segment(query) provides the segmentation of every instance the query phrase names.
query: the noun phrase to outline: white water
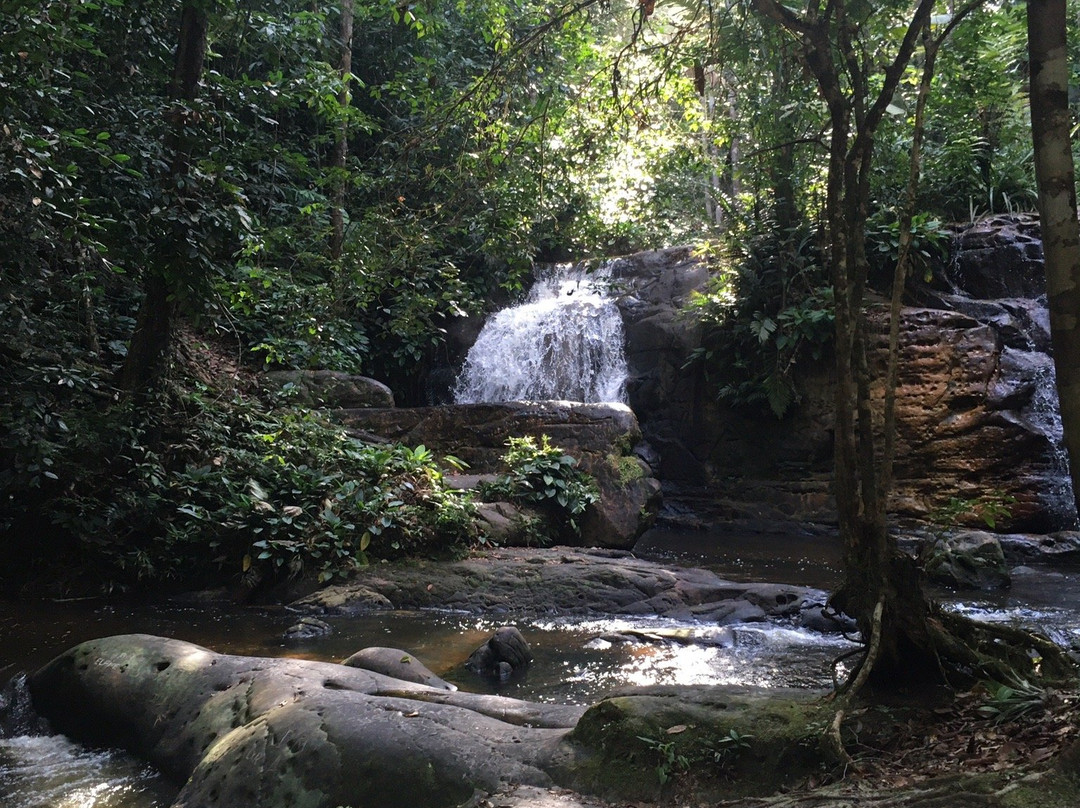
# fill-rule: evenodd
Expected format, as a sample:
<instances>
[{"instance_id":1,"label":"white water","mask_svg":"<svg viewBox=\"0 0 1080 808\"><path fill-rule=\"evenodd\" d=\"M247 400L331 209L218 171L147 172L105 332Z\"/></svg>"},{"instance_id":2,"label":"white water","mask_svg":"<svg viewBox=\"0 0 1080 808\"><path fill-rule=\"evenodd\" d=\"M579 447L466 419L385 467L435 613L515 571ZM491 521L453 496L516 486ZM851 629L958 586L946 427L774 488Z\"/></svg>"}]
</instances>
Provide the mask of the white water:
<instances>
[{"instance_id":1,"label":"white water","mask_svg":"<svg viewBox=\"0 0 1080 808\"><path fill-rule=\"evenodd\" d=\"M1035 392L1032 398L1030 420L1046 435L1054 447L1053 466L1054 481L1048 490L1041 492L1048 505L1057 512L1068 513L1074 510L1074 501L1070 472L1069 458L1063 442L1063 432L1054 365L1049 361L1044 370L1037 375ZM1074 528L1077 521L1074 517Z\"/></svg>"},{"instance_id":2,"label":"white water","mask_svg":"<svg viewBox=\"0 0 1080 808\"><path fill-rule=\"evenodd\" d=\"M468 354L454 391L455 403L486 403L521 400L568 400L584 402L624 402L627 371L621 314L609 292L609 272L602 267L590 273L583 269L560 266L548 268L538 278L524 303L502 310L489 318Z\"/></svg>"},{"instance_id":3,"label":"white water","mask_svg":"<svg viewBox=\"0 0 1080 808\"><path fill-rule=\"evenodd\" d=\"M0 692L0 804L5 808L163 808L172 802L176 789L151 767L117 750L90 750L60 735L52 733L47 724L33 712L24 677L19 676L9 682Z\"/></svg>"}]
</instances>

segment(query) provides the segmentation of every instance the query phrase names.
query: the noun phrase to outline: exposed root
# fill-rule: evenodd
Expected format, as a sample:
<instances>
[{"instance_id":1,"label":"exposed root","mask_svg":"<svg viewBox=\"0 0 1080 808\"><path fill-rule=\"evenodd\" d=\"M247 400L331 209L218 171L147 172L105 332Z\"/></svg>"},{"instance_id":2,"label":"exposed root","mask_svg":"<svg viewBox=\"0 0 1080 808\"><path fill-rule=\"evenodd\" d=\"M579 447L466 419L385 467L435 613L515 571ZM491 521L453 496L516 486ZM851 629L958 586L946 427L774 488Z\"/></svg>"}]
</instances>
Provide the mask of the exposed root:
<instances>
[{"instance_id":1,"label":"exposed root","mask_svg":"<svg viewBox=\"0 0 1080 808\"><path fill-rule=\"evenodd\" d=\"M1006 625L978 622L953 613L939 611L927 622L931 640L940 658L948 660L954 668L965 670L973 677L1003 682L1013 678L1033 675L1043 679L1062 680L1075 678L1077 672L1075 664L1063 649L1044 636Z\"/></svg>"}]
</instances>

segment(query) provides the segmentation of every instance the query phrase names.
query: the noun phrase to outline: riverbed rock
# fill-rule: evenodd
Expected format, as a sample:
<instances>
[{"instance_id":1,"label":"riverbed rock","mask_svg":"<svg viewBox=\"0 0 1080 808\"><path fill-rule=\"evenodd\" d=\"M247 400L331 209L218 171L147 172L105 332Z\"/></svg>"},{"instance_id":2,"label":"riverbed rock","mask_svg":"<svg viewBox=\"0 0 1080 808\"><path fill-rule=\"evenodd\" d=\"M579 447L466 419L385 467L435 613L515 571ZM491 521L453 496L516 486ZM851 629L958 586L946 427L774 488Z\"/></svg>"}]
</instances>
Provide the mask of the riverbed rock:
<instances>
[{"instance_id":1,"label":"riverbed rock","mask_svg":"<svg viewBox=\"0 0 1080 808\"><path fill-rule=\"evenodd\" d=\"M576 753L573 769L561 778L577 790L620 801L659 797L667 780L677 778L690 761L708 761L717 781L699 783L696 797L701 803L770 793L790 787L817 773L833 759L824 748L820 729L833 713L813 692L730 686L704 687L694 690L665 686L621 688L588 709L566 741Z\"/></svg>"},{"instance_id":2,"label":"riverbed rock","mask_svg":"<svg viewBox=\"0 0 1080 808\"><path fill-rule=\"evenodd\" d=\"M1080 531L1058 531L1048 534L1005 534L998 537L1007 559L1013 562L1049 564L1055 566L1080 564Z\"/></svg>"},{"instance_id":3,"label":"riverbed rock","mask_svg":"<svg viewBox=\"0 0 1080 808\"><path fill-rule=\"evenodd\" d=\"M383 674L402 681L417 683L438 689L456 691L457 687L440 678L413 655L400 649L372 646L360 650L343 660L342 665L368 670Z\"/></svg>"},{"instance_id":4,"label":"riverbed rock","mask_svg":"<svg viewBox=\"0 0 1080 808\"><path fill-rule=\"evenodd\" d=\"M302 406L335 409L339 408L394 407L393 394L385 384L369 377L328 370L279 370L262 373L263 387L269 391L290 393L293 403Z\"/></svg>"},{"instance_id":5,"label":"riverbed rock","mask_svg":"<svg viewBox=\"0 0 1080 808\"><path fill-rule=\"evenodd\" d=\"M151 762L182 787L173 808L332 808L343 805L376 805L385 808L451 808L513 782L548 787L565 754L559 744L583 709L439 690L352 667L304 660L225 656L186 642L145 635L128 635L91 641L76 646L30 676L28 682L36 708L59 731L89 744L123 747Z\"/></svg>"},{"instance_id":6,"label":"riverbed rock","mask_svg":"<svg viewBox=\"0 0 1080 808\"><path fill-rule=\"evenodd\" d=\"M659 744L716 753L721 766L708 766L694 785L710 801L724 794L769 794L830 761L815 742L821 733L815 722L831 710L811 693L734 687L656 687L621 690L592 708L529 703L507 698L447 691L333 663L223 655L183 641L145 635L126 635L83 642L66 652L27 678L34 705L56 730L87 744L124 748L153 764L181 788L171 808L333 808L347 805L386 808L455 808L522 785L546 792L557 786L631 800L651 799L660 792L655 767L665 759Z\"/></svg>"},{"instance_id":7,"label":"riverbed rock","mask_svg":"<svg viewBox=\"0 0 1080 808\"><path fill-rule=\"evenodd\" d=\"M305 616L286 629L282 636L285 641L292 642L307 640L330 635L333 631L332 627L326 622L311 616Z\"/></svg>"},{"instance_id":8,"label":"riverbed rock","mask_svg":"<svg viewBox=\"0 0 1080 808\"><path fill-rule=\"evenodd\" d=\"M412 446L421 444L440 454L450 454L466 462L471 472L483 475L500 471L509 437L549 436L551 443L577 459L580 468L595 477L600 490L600 500L588 507L581 521L581 541L584 545L628 549L652 523L660 500L660 485L647 465L632 454L642 437L634 413L622 404L587 404L559 401L439 406L402 409L346 409L337 411L334 416L359 436L371 436Z\"/></svg>"},{"instance_id":9,"label":"riverbed rock","mask_svg":"<svg viewBox=\"0 0 1080 808\"><path fill-rule=\"evenodd\" d=\"M471 654L465 665L467 669L485 678L500 681L506 681L525 674L533 658L528 642L515 626L500 626L493 635Z\"/></svg>"},{"instance_id":10,"label":"riverbed rock","mask_svg":"<svg viewBox=\"0 0 1080 808\"><path fill-rule=\"evenodd\" d=\"M1010 576L1001 544L996 536L984 531L965 531L939 537L924 553L923 568L928 578L935 583L958 589L990 590L1007 588L1010 584Z\"/></svg>"},{"instance_id":11,"label":"riverbed rock","mask_svg":"<svg viewBox=\"0 0 1080 808\"><path fill-rule=\"evenodd\" d=\"M825 593L810 588L780 584L731 582L705 569L663 566L616 550L559 548L497 548L474 553L470 558L452 562L417 561L408 565L374 566L359 571L349 583L331 585L295 601L290 607L314 614L358 614L376 593L394 609L438 608L472 613L567 616L592 616L613 615L654 616L724 625L798 616L803 609L824 602Z\"/></svg>"}]
</instances>

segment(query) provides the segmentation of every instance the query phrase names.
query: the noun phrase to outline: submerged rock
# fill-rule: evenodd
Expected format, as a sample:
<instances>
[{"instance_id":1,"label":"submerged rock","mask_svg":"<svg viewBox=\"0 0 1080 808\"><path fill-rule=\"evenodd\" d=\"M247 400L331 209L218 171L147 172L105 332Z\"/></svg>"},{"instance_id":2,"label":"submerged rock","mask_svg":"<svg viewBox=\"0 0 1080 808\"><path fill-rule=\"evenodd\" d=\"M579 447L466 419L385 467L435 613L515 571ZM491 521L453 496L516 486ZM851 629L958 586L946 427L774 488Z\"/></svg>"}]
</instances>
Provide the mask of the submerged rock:
<instances>
[{"instance_id":1,"label":"submerged rock","mask_svg":"<svg viewBox=\"0 0 1080 808\"><path fill-rule=\"evenodd\" d=\"M327 636L333 633L332 627L324 621L311 616L305 616L284 631L282 637L286 641L300 641Z\"/></svg>"},{"instance_id":2,"label":"submerged rock","mask_svg":"<svg viewBox=\"0 0 1080 808\"><path fill-rule=\"evenodd\" d=\"M400 649L384 647L369 647L360 650L343 660L342 665L373 671L404 681L417 683L443 690L457 691L457 687L440 678L411 654Z\"/></svg>"}]
</instances>

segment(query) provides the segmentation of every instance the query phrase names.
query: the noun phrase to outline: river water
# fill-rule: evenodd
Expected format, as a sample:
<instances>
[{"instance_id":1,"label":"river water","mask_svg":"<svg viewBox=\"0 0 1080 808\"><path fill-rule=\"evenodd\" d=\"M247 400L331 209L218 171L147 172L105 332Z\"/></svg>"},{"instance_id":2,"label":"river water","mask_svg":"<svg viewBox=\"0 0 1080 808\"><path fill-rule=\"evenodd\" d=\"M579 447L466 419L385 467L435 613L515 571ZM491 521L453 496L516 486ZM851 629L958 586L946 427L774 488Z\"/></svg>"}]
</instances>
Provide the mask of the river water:
<instances>
[{"instance_id":1,"label":"river water","mask_svg":"<svg viewBox=\"0 0 1080 808\"><path fill-rule=\"evenodd\" d=\"M79 641L114 634L139 632L182 638L221 652L338 661L367 645L391 646L408 650L439 675L463 689L557 703L590 703L617 686L641 684L746 684L773 687L828 688L832 660L853 646L842 637L821 635L784 622L740 625L726 629L639 618L518 623L536 657L526 678L499 686L471 677L462 664L502 621L471 615L437 612L394 612L326 619L334 629L330 636L298 643L283 641L282 634L298 617L286 610L236 607L130 606L80 601L63 603L0 604L0 683L38 666ZM4 808L162 808L170 804L176 788L143 764L115 751L85 749L49 732L34 716L17 678L0 693L0 805ZM771 581L829 588L839 579L839 550L833 538L817 536L712 535L706 532L668 533L651 533L639 550L663 563L705 566L735 580ZM1040 625L1061 643L1080 645L1080 574L1042 569L1018 572L1009 593L952 600L953 607L979 618Z\"/></svg>"}]
</instances>

